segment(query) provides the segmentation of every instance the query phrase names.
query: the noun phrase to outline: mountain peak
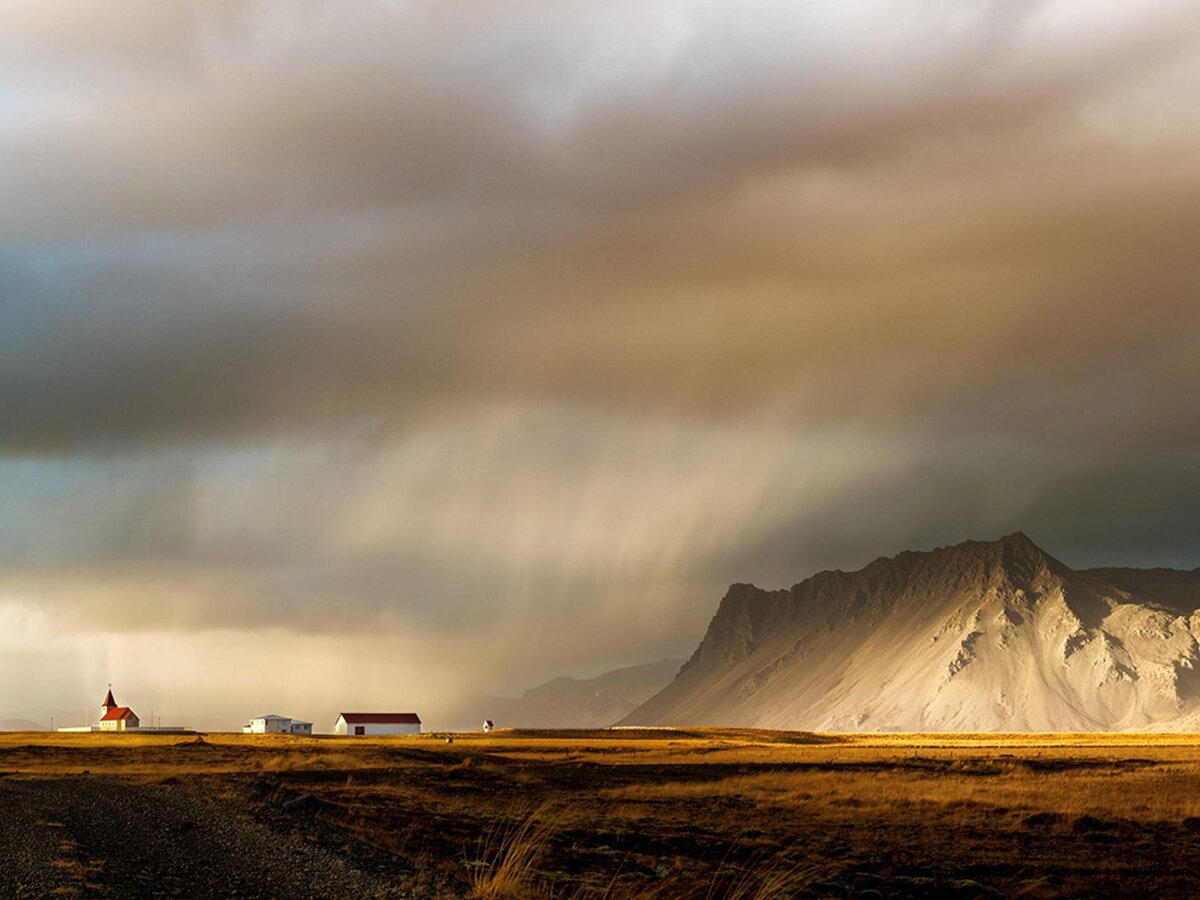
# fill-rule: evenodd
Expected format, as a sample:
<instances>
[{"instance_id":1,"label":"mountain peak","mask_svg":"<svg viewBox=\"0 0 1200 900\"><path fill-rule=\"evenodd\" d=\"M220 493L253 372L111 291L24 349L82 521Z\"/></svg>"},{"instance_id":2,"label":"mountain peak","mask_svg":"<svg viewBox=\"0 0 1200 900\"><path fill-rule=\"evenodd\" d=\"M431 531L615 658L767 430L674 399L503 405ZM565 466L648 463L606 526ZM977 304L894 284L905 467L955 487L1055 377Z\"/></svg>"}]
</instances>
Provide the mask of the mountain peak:
<instances>
[{"instance_id":1,"label":"mountain peak","mask_svg":"<svg viewBox=\"0 0 1200 900\"><path fill-rule=\"evenodd\" d=\"M993 540L971 540L926 551L906 551L891 557L880 557L858 572L838 573L851 578L872 574L892 583L937 576L950 577L966 577L966 573L1002 570L1011 578L1027 581L1046 569L1059 573L1068 571L1067 567L1038 546L1021 530ZM816 578L825 577L831 573L820 573Z\"/></svg>"},{"instance_id":2,"label":"mountain peak","mask_svg":"<svg viewBox=\"0 0 1200 900\"><path fill-rule=\"evenodd\" d=\"M1078 573L1045 552L1025 532L1017 531L992 541L975 540L878 559L855 572L820 572L786 590L767 591L741 584L730 587L696 652L671 683L625 720L637 724L703 724L827 730L1084 730L1139 728L1200 719L1200 641L1200 579L1196 573L1113 569Z\"/></svg>"},{"instance_id":3,"label":"mountain peak","mask_svg":"<svg viewBox=\"0 0 1200 900\"><path fill-rule=\"evenodd\" d=\"M919 570L931 565L945 573L958 577L965 577L966 573L1002 572L1005 579L1017 586L1025 588L1041 573L1047 571L1060 575L1070 572L1069 568L1047 553L1022 531L1016 531L994 540L971 540L925 553L901 554L901 558L908 555Z\"/></svg>"},{"instance_id":4,"label":"mountain peak","mask_svg":"<svg viewBox=\"0 0 1200 900\"><path fill-rule=\"evenodd\" d=\"M1036 544L1032 540L1027 534L1022 531L1018 530L1002 537L998 542L1007 548L1025 553L1035 553L1039 555L1046 556L1045 552Z\"/></svg>"},{"instance_id":5,"label":"mountain peak","mask_svg":"<svg viewBox=\"0 0 1200 900\"><path fill-rule=\"evenodd\" d=\"M1022 531L1016 531L1001 538L996 542L1002 550L1006 562L1013 563L1032 564L1036 567L1058 563Z\"/></svg>"}]
</instances>

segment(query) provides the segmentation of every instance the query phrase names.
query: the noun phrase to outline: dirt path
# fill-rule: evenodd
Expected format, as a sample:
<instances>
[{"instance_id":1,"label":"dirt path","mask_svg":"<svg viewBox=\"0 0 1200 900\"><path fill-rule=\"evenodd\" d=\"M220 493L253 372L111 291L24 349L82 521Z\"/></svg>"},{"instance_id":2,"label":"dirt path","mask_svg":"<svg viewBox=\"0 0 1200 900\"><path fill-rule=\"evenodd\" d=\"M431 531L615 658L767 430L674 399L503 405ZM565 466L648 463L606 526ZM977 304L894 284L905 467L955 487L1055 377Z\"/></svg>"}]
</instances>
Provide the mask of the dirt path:
<instances>
[{"instance_id":1,"label":"dirt path","mask_svg":"<svg viewBox=\"0 0 1200 900\"><path fill-rule=\"evenodd\" d=\"M356 867L351 860L305 841L281 834L217 802L197 799L175 788L100 777L67 777L47 780L0 778L0 897L42 897L48 894L137 898L172 897L202 898L231 897L345 897L386 898L403 896L382 877Z\"/></svg>"}]
</instances>

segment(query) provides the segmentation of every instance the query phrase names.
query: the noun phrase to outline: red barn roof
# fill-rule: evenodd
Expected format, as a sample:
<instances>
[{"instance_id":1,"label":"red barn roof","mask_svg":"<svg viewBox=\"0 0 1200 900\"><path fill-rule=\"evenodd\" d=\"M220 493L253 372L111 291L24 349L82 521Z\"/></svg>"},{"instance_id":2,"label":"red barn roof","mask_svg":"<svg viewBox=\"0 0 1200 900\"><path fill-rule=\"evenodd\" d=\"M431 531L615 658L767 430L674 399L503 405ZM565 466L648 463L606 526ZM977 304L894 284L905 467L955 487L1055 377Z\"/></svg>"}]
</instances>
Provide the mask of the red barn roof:
<instances>
[{"instance_id":1,"label":"red barn roof","mask_svg":"<svg viewBox=\"0 0 1200 900\"><path fill-rule=\"evenodd\" d=\"M128 707L115 707L108 710L106 714L99 721L103 721L126 720L132 718L137 718L135 713Z\"/></svg>"},{"instance_id":2,"label":"red barn roof","mask_svg":"<svg viewBox=\"0 0 1200 900\"><path fill-rule=\"evenodd\" d=\"M340 717L350 724L422 724L419 716L414 713L340 713Z\"/></svg>"}]
</instances>

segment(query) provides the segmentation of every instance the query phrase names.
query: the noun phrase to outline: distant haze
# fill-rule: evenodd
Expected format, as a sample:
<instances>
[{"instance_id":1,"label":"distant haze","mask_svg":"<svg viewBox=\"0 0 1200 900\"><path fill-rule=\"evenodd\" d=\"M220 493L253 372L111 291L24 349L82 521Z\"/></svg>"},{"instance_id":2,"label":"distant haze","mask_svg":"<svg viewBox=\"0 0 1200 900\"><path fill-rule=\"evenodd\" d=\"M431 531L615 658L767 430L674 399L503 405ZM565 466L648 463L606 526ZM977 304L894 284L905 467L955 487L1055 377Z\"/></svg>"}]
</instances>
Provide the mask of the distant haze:
<instances>
[{"instance_id":1,"label":"distant haze","mask_svg":"<svg viewBox=\"0 0 1200 900\"><path fill-rule=\"evenodd\" d=\"M876 0L831 3L223 2L16 0L0 5L0 713L95 706L107 683L140 714L231 727L266 711L313 719L323 729L341 709L414 709L433 725L474 696L514 696L542 681L691 653L729 582L787 586L821 568L857 568L878 555L1026 529L1069 565L1200 565L1200 104L1200 7L1193 0L916 3Z\"/></svg>"}]
</instances>

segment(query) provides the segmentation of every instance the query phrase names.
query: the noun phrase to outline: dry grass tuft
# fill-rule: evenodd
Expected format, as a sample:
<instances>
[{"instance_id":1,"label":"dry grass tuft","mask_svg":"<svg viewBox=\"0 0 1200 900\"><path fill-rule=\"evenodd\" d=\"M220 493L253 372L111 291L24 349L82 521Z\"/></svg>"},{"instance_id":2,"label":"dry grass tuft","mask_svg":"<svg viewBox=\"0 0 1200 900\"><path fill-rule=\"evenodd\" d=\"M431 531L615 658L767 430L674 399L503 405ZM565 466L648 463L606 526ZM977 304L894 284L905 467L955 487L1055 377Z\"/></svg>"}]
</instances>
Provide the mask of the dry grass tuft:
<instances>
[{"instance_id":1,"label":"dry grass tuft","mask_svg":"<svg viewBox=\"0 0 1200 900\"><path fill-rule=\"evenodd\" d=\"M516 900L520 898L549 897L553 895L548 885L537 885L537 866L547 845L555 834L554 820L548 807L544 806L514 821L499 822L480 838L475 860L471 863L471 897L480 900Z\"/></svg>"},{"instance_id":2,"label":"dry grass tuft","mask_svg":"<svg viewBox=\"0 0 1200 900\"><path fill-rule=\"evenodd\" d=\"M779 900L792 897L811 886L820 874L816 866L803 863L788 864L779 860L764 860L758 863L744 867L741 872L730 878L716 877L705 900Z\"/></svg>"}]
</instances>

